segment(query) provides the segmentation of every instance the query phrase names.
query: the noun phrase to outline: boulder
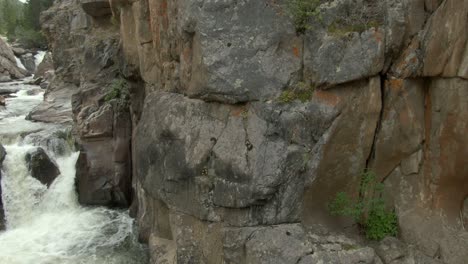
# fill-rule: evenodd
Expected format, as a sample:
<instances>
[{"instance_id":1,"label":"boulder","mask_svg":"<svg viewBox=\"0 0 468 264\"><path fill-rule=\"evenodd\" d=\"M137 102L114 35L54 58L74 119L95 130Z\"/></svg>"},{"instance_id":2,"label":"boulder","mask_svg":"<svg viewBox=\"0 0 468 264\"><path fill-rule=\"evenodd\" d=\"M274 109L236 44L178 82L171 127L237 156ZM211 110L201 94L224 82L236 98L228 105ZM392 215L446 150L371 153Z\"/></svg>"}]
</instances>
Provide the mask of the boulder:
<instances>
[{"instance_id":1,"label":"boulder","mask_svg":"<svg viewBox=\"0 0 468 264\"><path fill-rule=\"evenodd\" d=\"M28 53L19 57L21 62L29 73L34 73L36 69L35 60L35 59L33 55L34 54Z\"/></svg>"},{"instance_id":2,"label":"boulder","mask_svg":"<svg viewBox=\"0 0 468 264\"><path fill-rule=\"evenodd\" d=\"M25 157L31 176L35 178L48 187L52 184L52 183L60 174L58 167L55 163L46 153L43 148L38 148L29 152Z\"/></svg>"},{"instance_id":3,"label":"boulder","mask_svg":"<svg viewBox=\"0 0 468 264\"><path fill-rule=\"evenodd\" d=\"M4 96L2 95L0 95L0 106L6 106L6 101Z\"/></svg>"},{"instance_id":4,"label":"boulder","mask_svg":"<svg viewBox=\"0 0 468 264\"><path fill-rule=\"evenodd\" d=\"M26 54L27 52L26 50L20 47L12 47L13 52L15 55L15 56L19 57Z\"/></svg>"}]
</instances>

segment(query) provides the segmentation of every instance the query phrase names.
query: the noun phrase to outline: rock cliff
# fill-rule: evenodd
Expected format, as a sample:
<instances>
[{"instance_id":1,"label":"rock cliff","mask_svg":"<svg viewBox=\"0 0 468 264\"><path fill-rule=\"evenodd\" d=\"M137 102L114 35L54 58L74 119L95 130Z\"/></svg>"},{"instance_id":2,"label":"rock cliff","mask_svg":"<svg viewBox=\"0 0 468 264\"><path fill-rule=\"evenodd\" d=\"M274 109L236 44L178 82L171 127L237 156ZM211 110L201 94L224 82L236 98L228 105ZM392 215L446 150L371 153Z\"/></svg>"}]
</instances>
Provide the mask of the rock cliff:
<instances>
[{"instance_id":1,"label":"rock cliff","mask_svg":"<svg viewBox=\"0 0 468 264\"><path fill-rule=\"evenodd\" d=\"M28 74L26 70L18 67L14 52L10 46L0 37L0 82L6 82L11 80L24 78Z\"/></svg>"},{"instance_id":2,"label":"rock cliff","mask_svg":"<svg viewBox=\"0 0 468 264\"><path fill-rule=\"evenodd\" d=\"M138 0L82 1L68 0L59 2L43 15L44 26L53 52L56 76L49 87L48 98L67 98L74 92L71 106L63 110L72 116L82 150L77 167L77 185L81 203L130 207L136 216L141 240L149 244L153 263L331 263L463 263L468 257L468 167L467 163L468 127L468 0L346 0L322 1L299 26L287 7L287 1L267 0L216 1L164 0ZM361 172L372 170L384 187L385 199L397 215L401 242L388 237L379 244L365 243L350 218L331 216L327 206L339 191L360 196ZM49 118L47 110L60 100L52 100L42 116Z\"/></svg>"}]
</instances>

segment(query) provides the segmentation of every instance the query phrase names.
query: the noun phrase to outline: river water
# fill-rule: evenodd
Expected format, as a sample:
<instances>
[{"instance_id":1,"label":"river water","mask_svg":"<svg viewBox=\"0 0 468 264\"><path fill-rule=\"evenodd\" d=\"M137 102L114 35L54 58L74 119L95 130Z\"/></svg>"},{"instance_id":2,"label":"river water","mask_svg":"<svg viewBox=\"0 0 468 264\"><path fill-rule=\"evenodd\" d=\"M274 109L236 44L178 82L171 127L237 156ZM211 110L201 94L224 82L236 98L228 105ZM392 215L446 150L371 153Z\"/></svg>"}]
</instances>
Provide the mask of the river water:
<instances>
[{"instance_id":1,"label":"river water","mask_svg":"<svg viewBox=\"0 0 468 264\"><path fill-rule=\"evenodd\" d=\"M15 88L20 90L12 98L8 98L6 109L0 109L0 141L8 152L3 165L1 186L7 227L6 231L0 231L0 264L83 264L93 263L102 264L118 264L147 263L146 249L138 243L134 226L134 220L130 218L127 211L113 210L101 207L84 207L79 204L75 188L75 165L78 155L63 139L53 138L55 131L70 129L66 126L26 121L25 118L29 111L43 100L43 92L36 87L20 82L0 84L0 88ZM48 188L30 175L25 159L25 154L41 145L59 167L61 174Z\"/></svg>"}]
</instances>

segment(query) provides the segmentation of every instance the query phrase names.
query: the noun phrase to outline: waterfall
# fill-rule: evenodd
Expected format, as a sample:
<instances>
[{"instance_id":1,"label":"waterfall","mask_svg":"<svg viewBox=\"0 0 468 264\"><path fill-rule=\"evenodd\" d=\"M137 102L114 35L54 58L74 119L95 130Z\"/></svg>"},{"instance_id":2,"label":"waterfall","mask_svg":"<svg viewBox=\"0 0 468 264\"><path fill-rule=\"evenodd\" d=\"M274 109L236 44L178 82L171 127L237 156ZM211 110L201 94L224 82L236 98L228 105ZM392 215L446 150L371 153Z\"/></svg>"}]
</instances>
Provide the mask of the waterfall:
<instances>
[{"instance_id":1,"label":"waterfall","mask_svg":"<svg viewBox=\"0 0 468 264\"><path fill-rule=\"evenodd\" d=\"M24 70L27 70L19 58L15 56L17 67L18 67Z\"/></svg>"},{"instance_id":2,"label":"waterfall","mask_svg":"<svg viewBox=\"0 0 468 264\"><path fill-rule=\"evenodd\" d=\"M38 53L34 56L35 62L36 67L42 62L46 54L46 52L44 51L38 51Z\"/></svg>"},{"instance_id":3,"label":"waterfall","mask_svg":"<svg viewBox=\"0 0 468 264\"><path fill-rule=\"evenodd\" d=\"M7 99L7 110L0 110L0 141L8 152L3 165L1 186L7 229L0 232L0 263L17 264L128 264L147 263L146 249L138 243L133 219L123 210L114 210L102 207L84 207L79 204L75 188L75 165L79 152L68 151L58 153L45 145L41 145L58 166L61 173L48 188L30 175L25 158L26 154L41 144L41 140L31 140L43 134L38 130L46 131L45 134L50 136L58 126L52 124L34 123L23 119L26 113L41 101L42 94L27 93L36 87L22 84L21 89L14 97ZM24 134L30 134L24 138Z\"/></svg>"}]
</instances>

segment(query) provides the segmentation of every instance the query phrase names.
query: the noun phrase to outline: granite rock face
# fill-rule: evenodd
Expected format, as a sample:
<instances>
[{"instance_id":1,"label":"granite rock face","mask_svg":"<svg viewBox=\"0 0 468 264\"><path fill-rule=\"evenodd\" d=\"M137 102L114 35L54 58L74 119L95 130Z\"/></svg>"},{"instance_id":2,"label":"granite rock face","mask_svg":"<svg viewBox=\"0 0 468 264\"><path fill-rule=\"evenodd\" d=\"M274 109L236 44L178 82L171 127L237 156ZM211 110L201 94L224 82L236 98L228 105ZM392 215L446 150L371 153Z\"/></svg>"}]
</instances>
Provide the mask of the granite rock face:
<instances>
[{"instance_id":1,"label":"granite rock face","mask_svg":"<svg viewBox=\"0 0 468 264\"><path fill-rule=\"evenodd\" d=\"M125 207L130 206L131 196L131 161L130 142L132 127L128 106L120 106L118 102L105 100L114 80L120 79L118 71L119 36L117 27L112 24L109 12L102 12L102 3L110 11L108 1L83 1L67 0L56 4L41 15L42 26L48 40L52 53L47 54L42 64L38 66L36 74L49 78L44 101L28 115L29 120L68 124L72 122L76 124L73 131L81 152L77 165L76 183L80 202L89 205L103 205ZM95 11L91 17L88 12Z\"/></svg>"},{"instance_id":2,"label":"granite rock face","mask_svg":"<svg viewBox=\"0 0 468 264\"><path fill-rule=\"evenodd\" d=\"M4 40L0 38L0 82L4 82L23 78L28 74L26 70L22 69L17 66L15 55L12 49Z\"/></svg>"},{"instance_id":3,"label":"granite rock face","mask_svg":"<svg viewBox=\"0 0 468 264\"><path fill-rule=\"evenodd\" d=\"M467 1L447 0L337 0L323 1L303 29L297 29L283 1L257 0L228 1L148 0L68 1L54 4L53 10L44 15L45 28L52 46L56 76L51 83L47 97L74 94L70 108L81 148L77 171L77 184L81 203L114 206L130 206L138 225L141 241L149 243L152 263L464 263L468 244L467 219L468 172L466 162L467 108ZM331 216L326 206L340 190L358 197L362 171L373 170L385 187L385 200L398 216L400 239L388 238L379 243L364 243L352 219ZM113 84L124 79L126 91ZM109 98L109 89L116 89L117 98ZM344 233L352 239L332 234Z\"/></svg>"}]
</instances>

